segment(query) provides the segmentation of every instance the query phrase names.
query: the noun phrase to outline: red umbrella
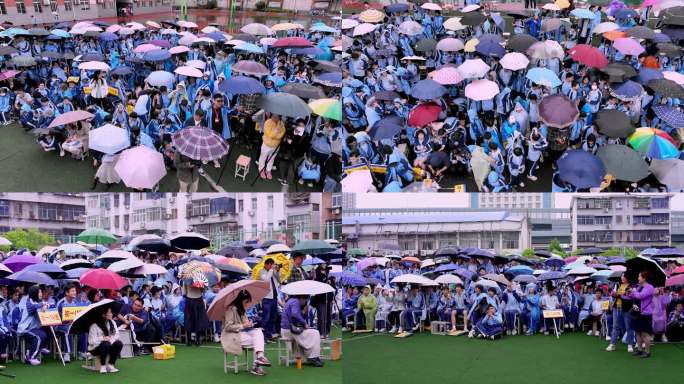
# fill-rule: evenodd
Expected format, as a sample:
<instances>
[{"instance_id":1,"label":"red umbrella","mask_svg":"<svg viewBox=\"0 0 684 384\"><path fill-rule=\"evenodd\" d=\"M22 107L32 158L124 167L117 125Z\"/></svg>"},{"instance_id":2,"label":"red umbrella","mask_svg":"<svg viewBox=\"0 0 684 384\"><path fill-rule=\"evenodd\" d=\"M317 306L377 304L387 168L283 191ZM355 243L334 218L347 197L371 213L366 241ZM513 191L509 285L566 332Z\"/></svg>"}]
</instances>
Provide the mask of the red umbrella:
<instances>
[{"instance_id":1,"label":"red umbrella","mask_svg":"<svg viewBox=\"0 0 684 384\"><path fill-rule=\"evenodd\" d=\"M276 41L271 47L278 48L301 48L312 47L313 45L311 42L304 38L300 37L289 37L285 38L281 38Z\"/></svg>"},{"instance_id":2,"label":"red umbrella","mask_svg":"<svg viewBox=\"0 0 684 384\"><path fill-rule=\"evenodd\" d=\"M408 257L405 257L400 260L401 262L414 263L420 263L420 259L416 258L418 257L406 256Z\"/></svg>"},{"instance_id":3,"label":"red umbrella","mask_svg":"<svg viewBox=\"0 0 684 384\"><path fill-rule=\"evenodd\" d=\"M413 108L409 114L408 121L408 125L416 127L422 127L437 120L441 111L441 107L437 104L433 102L426 103L420 104Z\"/></svg>"},{"instance_id":4,"label":"red umbrella","mask_svg":"<svg viewBox=\"0 0 684 384\"><path fill-rule=\"evenodd\" d=\"M103 289L118 290L127 285L128 283L125 279L114 272L109 270L99 268L101 269L93 269L84 273L80 278L80 283L87 286L98 289Z\"/></svg>"},{"instance_id":5,"label":"red umbrella","mask_svg":"<svg viewBox=\"0 0 684 384\"><path fill-rule=\"evenodd\" d=\"M583 64L589 67L600 68L605 68L608 64L608 60L603 53L602 53L596 48L589 45L583 44L579 44L569 50L568 52L573 60Z\"/></svg>"}]
</instances>

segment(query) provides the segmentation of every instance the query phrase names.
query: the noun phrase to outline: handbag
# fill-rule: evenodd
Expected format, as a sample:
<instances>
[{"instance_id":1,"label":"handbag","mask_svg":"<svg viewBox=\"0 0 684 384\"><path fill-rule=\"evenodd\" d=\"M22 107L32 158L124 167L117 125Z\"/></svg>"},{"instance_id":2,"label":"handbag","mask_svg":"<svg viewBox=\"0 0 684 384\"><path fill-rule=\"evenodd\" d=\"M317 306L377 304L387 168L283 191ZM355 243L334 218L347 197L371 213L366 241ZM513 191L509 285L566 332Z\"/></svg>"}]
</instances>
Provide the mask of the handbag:
<instances>
[{"instance_id":1,"label":"handbag","mask_svg":"<svg viewBox=\"0 0 684 384\"><path fill-rule=\"evenodd\" d=\"M303 333L304 327L296 324L295 323L291 323L290 327L290 331L292 334L299 335Z\"/></svg>"}]
</instances>

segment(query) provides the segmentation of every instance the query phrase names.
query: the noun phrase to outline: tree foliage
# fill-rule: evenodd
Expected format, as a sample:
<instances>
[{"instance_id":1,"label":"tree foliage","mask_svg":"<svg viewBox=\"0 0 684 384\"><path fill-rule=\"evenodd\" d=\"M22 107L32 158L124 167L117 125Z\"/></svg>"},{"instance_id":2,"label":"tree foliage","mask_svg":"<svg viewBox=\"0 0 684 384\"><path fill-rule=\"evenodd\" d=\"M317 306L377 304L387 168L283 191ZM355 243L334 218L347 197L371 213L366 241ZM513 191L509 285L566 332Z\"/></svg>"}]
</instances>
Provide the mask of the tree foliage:
<instances>
[{"instance_id":1,"label":"tree foliage","mask_svg":"<svg viewBox=\"0 0 684 384\"><path fill-rule=\"evenodd\" d=\"M47 245L55 244L55 239L51 234L39 231L35 229L16 229L3 234L3 236L12 242L12 247L16 249L22 249L37 250ZM5 251L9 251L10 247L3 247Z\"/></svg>"}]
</instances>

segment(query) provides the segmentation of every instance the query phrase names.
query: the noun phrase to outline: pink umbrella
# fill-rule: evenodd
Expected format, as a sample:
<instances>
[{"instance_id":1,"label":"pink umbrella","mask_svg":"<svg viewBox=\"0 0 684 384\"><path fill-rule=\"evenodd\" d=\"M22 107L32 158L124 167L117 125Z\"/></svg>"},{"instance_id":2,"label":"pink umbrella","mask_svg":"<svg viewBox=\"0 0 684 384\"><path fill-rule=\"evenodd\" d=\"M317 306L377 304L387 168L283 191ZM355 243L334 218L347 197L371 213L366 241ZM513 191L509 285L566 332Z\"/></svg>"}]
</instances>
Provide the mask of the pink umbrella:
<instances>
[{"instance_id":1,"label":"pink umbrella","mask_svg":"<svg viewBox=\"0 0 684 384\"><path fill-rule=\"evenodd\" d=\"M356 26L353 31L353 36L359 36L364 35L373 31L374 31L377 26L374 24L367 23L363 23Z\"/></svg>"},{"instance_id":2,"label":"pink umbrella","mask_svg":"<svg viewBox=\"0 0 684 384\"><path fill-rule=\"evenodd\" d=\"M158 50L160 48L159 47L153 44L141 44L133 49L134 52L137 53L143 53L154 50Z\"/></svg>"},{"instance_id":3,"label":"pink umbrella","mask_svg":"<svg viewBox=\"0 0 684 384\"><path fill-rule=\"evenodd\" d=\"M106 28L106 32L115 33L122 29L123 28L122 26L117 24L112 24L114 25L109 26Z\"/></svg>"},{"instance_id":4,"label":"pink umbrella","mask_svg":"<svg viewBox=\"0 0 684 384\"><path fill-rule=\"evenodd\" d=\"M516 52L510 52L503 56L500 62L503 68L515 71L527 68L529 64L529 60L524 54Z\"/></svg>"},{"instance_id":5,"label":"pink umbrella","mask_svg":"<svg viewBox=\"0 0 684 384\"><path fill-rule=\"evenodd\" d=\"M142 145L122 151L114 170L119 174L125 185L134 189L151 189L167 174L162 154Z\"/></svg>"},{"instance_id":6,"label":"pink umbrella","mask_svg":"<svg viewBox=\"0 0 684 384\"><path fill-rule=\"evenodd\" d=\"M171 48L170 47L169 52L172 54L179 54L187 52L190 50L188 47L184 46L176 46Z\"/></svg>"},{"instance_id":7,"label":"pink umbrella","mask_svg":"<svg viewBox=\"0 0 684 384\"><path fill-rule=\"evenodd\" d=\"M342 189L346 192L363 193L367 192L371 189L373 180L371 175L370 170L365 169L361 170L356 170L349 173L342 181Z\"/></svg>"},{"instance_id":8,"label":"pink umbrella","mask_svg":"<svg viewBox=\"0 0 684 384\"><path fill-rule=\"evenodd\" d=\"M632 38L619 38L614 41L613 45L615 49L626 55L630 55L637 56L644 52L645 48L640 45L638 41Z\"/></svg>"},{"instance_id":9,"label":"pink umbrella","mask_svg":"<svg viewBox=\"0 0 684 384\"><path fill-rule=\"evenodd\" d=\"M681 74L677 72L671 71L663 71L662 73L664 78L675 82L678 84L683 85L684 83L684 75Z\"/></svg>"},{"instance_id":10,"label":"pink umbrella","mask_svg":"<svg viewBox=\"0 0 684 384\"><path fill-rule=\"evenodd\" d=\"M374 266L378 263L376 259L372 257L368 257L359 261L357 264L357 269L358 271L362 271L367 268L373 266Z\"/></svg>"},{"instance_id":11,"label":"pink umbrella","mask_svg":"<svg viewBox=\"0 0 684 384\"><path fill-rule=\"evenodd\" d=\"M444 67L432 73L432 79L437 82L443 85L454 85L459 83L463 80L463 76L457 68L451 67Z\"/></svg>"},{"instance_id":12,"label":"pink umbrella","mask_svg":"<svg viewBox=\"0 0 684 384\"><path fill-rule=\"evenodd\" d=\"M200 70L194 67L190 66L182 66L175 69L174 73L181 75L198 78L200 78L203 76L203 72Z\"/></svg>"},{"instance_id":13,"label":"pink umbrella","mask_svg":"<svg viewBox=\"0 0 684 384\"><path fill-rule=\"evenodd\" d=\"M684 285L684 274L680 274L669 278L666 281L666 286L673 286Z\"/></svg>"},{"instance_id":14,"label":"pink umbrella","mask_svg":"<svg viewBox=\"0 0 684 384\"><path fill-rule=\"evenodd\" d=\"M86 111L82 110L77 110L75 111L67 112L56 117L47 128L52 128L68 124L74 123L80 121L89 119L94 117L94 115Z\"/></svg>"},{"instance_id":15,"label":"pink umbrella","mask_svg":"<svg viewBox=\"0 0 684 384\"><path fill-rule=\"evenodd\" d=\"M147 263L133 270L133 275L155 275L164 274L168 272L166 268L160 265L156 264Z\"/></svg>"},{"instance_id":16,"label":"pink umbrella","mask_svg":"<svg viewBox=\"0 0 684 384\"><path fill-rule=\"evenodd\" d=\"M462 40L456 38L452 38L448 37L441 40L437 43L436 48L437 50L444 51L452 52L459 51L464 49L464 44Z\"/></svg>"},{"instance_id":17,"label":"pink umbrella","mask_svg":"<svg viewBox=\"0 0 684 384\"><path fill-rule=\"evenodd\" d=\"M284 37L286 38L281 38L276 41L272 46L275 48L304 48L313 46L313 44L308 40L302 37Z\"/></svg>"},{"instance_id":18,"label":"pink umbrella","mask_svg":"<svg viewBox=\"0 0 684 384\"><path fill-rule=\"evenodd\" d=\"M10 70L0 73L0 81L9 79L14 77L20 73L21 73L21 71L13 70Z\"/></svg>"},{"instance_id":19,"label":"pink umbrella","mask_svg":"<svg viewBox=\"0 0 684 384\"><path fill-rule=\"evenodd\" d=\"M107 64L103 62L99 61L88 61L86 62L80 63L78 66L79 69L84 70L109 71L111 67Z\"/></svg>"},{"instance_id":20,"label":"pink umbrella","mask_svg":"<svg viewBox=\"0 0 684 384\"><path fill-rule=\"evenodd\" d=\"M466 86L465 91L465 96L475 101L490 100L499 93L499 88L496 82L484 79L479 79L481 80L476 80Z\"/></svg>"},{"instance_id":21,"label":"pink umbrella","mask_svg":"<svg viewBox=\"0 0 684 384\"><path fill-rule=\"evenodd\" d=\"M247 291L251 298L245 309L257 304L270 292L270 287L268 283L260 280L241 280L227 286L218 292L207 311L208 316L210 320L220 321L224 319L225 312L229 305L233 303L233 302L241 291Z\"/></svg>"},{"instance_id":22,"label":"pink umbrella","mask_svg":"<svg viewBox=\"0 0 684 384\"><path fill-rule=\"evenodd\" d=\"M191 33L188 33L181 38L179 39L178 44L184 45L186 46L191 45L196 39L197 41L197 36Z\"/></svg>"},{"instance_id":23,"label":"pink umbrella","mask_svg":"<svg viewBox=\"0 0 684 384\"><path fill-rule=\"evenodd\" d=\"M490 66L480 59L478 58L476 59L469 59L462 63L458 68L458 69L465 79L481 78L481 77L485 76L490 69Z\"/></svg>"}]
</instances>

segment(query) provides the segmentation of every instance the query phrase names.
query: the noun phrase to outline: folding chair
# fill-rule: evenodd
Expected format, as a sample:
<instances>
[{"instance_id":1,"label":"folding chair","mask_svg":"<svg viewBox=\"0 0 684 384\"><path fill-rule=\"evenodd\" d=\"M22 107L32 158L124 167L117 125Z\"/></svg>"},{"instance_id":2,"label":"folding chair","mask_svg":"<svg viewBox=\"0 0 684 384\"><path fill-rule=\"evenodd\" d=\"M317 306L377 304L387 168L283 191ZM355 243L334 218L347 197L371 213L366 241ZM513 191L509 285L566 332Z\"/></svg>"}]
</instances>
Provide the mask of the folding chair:
<instances>
[{"instance_id":1,"label":"folding chair","mask_svg":"<svg viewBox=\"0 0 684 384\"><path fill-rule=\"evenodd\" d=\"M294 339L290 337L284 336L278 339L278 361L279 365L284 365L288 367L296 361L296 357L300 356L299 348Z\"/></svg>"},{"instance_id":2,"label":"folding chair","mask_svg":"<svg viewBox=\"0 0 684 384\"><path fill-rule=\"evenodd\" d=\"M239 373L240 368L244 367L246 371L249 371L250 367L254 364L253 359L254 347L251 345L242 346L242 355L245 361L241 362L239 354L234 354L224 351L224 373L227 373L230 368L235 374ZM233 360L229 359L228 355L233 355Z\"/></svg>"}]
</instances>

